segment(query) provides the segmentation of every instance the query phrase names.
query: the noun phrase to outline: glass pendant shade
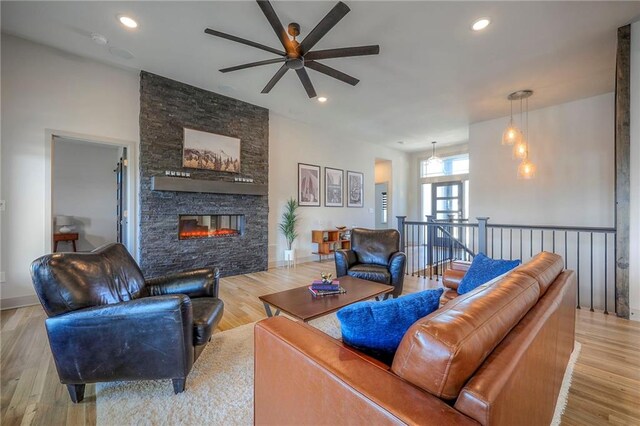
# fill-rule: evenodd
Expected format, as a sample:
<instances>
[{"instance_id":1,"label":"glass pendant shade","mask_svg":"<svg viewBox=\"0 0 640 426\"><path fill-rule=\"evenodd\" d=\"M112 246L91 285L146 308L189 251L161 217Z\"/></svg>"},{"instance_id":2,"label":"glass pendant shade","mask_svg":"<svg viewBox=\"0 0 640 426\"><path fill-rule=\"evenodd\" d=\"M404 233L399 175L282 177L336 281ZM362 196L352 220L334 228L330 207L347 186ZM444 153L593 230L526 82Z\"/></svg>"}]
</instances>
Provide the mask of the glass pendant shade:
<instances>
[{"instance_id":1,"label":"glass pendant shade","mask_svg":"<svg viewBox=\"0 0 640 426\"><path fill-rule=\"evenodd\" d=\"M527 158L528 156L529 146L528 148L528 143L523 139L518 143L514 145L512 154L514 159L518 159L523 160Z\"/></svg>"},{"instance_id":2,"label":"glass pendant shade","mask_svg":"<svg viewBox=\"0 0 640 426\"><path fill-rule=\"evenodd\" d=\"M435 146L437 142L433 141L432 144L432 156L427 159L427 176L436 176L444 174L444 164L443 160L436 155Z\"/></svg>"},{"instance_id":3,"label":"glass pendant shade","mask_svg":"<svg viewBox=\"0 0 640 426\"><path fill-rule=\"evenodd\" d=\"M536 167L531 161L527 159L523 159L518 168L518 179L527 179L525 180L531 179L535 177Z\"/></svg>"},{"instance_id":4,"label":"glass pendant shade","mask_svg":"<svg viewBox=\"0 0 640 426\"><path fill-rule=\"evenodd\" d=\"M444 164L443 160L438 157L434 155L427 160L427 176L438 175L442 175L444 172Z\"/></svg>"},{"instance_id":5,"label":"glass pendant shade","mask_svg":"<svg viewBox=\"0 0 640 426\"><path fill-rule=\"evenodd\" d=\"M518 144L522 139L522 131L513 123L512 119L509 124L503 133L502 140L502 145L507 145L512 146L510 145Z\"/></svg>"}]
</instances>

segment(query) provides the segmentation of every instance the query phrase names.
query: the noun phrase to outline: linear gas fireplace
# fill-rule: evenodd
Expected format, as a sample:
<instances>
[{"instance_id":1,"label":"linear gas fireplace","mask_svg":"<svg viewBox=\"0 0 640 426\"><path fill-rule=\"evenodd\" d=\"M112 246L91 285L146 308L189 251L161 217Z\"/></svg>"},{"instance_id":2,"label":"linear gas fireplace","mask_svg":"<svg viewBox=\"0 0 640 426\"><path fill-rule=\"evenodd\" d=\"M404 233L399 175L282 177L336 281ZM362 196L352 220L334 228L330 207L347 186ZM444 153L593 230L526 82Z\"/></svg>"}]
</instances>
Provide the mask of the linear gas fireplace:
<instances>
[{"instance_id":1,"label":"linear gas fireplace","mask_svg":"<svg viewBox=\"0 0 640 426\"><path fill-rule=\"evenodd\" d=\"M228 237L242 235L244 231L244 215L179 215L179 240L191 239L212 238Z\"/></svg>"}]
</instances>

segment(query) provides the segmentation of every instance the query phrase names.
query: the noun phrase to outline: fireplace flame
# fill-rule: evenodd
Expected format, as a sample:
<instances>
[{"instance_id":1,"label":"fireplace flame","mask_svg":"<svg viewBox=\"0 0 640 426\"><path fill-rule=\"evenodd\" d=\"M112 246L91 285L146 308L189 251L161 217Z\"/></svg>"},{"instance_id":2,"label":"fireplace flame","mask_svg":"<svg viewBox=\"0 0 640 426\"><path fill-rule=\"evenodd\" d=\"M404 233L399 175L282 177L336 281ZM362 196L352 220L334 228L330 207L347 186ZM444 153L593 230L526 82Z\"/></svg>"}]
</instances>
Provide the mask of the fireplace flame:
<instances>
[{"instance_id":1,"label":"fireplace flame","mask_svg":"<svg viewBox=\"0 0 640 426\"><path fill-rule=\"evenodd\" d=\"M232 229L226 229L222 229L204 230L184 230L179 233L179 238L182 239L203 238L218 237L231 236L235 235L239 235L239 231Z\"/></svg>"}]
</instances>

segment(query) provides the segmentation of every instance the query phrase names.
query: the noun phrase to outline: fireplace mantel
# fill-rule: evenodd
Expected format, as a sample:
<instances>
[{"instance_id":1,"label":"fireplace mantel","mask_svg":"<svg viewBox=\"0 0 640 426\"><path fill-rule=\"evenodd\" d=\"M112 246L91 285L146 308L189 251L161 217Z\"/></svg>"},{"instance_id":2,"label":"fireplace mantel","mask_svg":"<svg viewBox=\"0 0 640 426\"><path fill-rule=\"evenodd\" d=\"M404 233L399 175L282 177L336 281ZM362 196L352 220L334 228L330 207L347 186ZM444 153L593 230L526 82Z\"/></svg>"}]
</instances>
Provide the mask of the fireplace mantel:
<instances>
[{"instance_id":1,"label":"fireplace mantel","mask_svg":"<svg viewBox=\"0 0 640 426\"><path fill-rule=\"evenodd\" d=\"M229 194L248 195L265 196L268 192L268 185L236 182L229 182L209 180L203 180L177 177L157 176L151 177L151 190L156 191L189 192L204 193Z\"/></svg>"}]
</instances>

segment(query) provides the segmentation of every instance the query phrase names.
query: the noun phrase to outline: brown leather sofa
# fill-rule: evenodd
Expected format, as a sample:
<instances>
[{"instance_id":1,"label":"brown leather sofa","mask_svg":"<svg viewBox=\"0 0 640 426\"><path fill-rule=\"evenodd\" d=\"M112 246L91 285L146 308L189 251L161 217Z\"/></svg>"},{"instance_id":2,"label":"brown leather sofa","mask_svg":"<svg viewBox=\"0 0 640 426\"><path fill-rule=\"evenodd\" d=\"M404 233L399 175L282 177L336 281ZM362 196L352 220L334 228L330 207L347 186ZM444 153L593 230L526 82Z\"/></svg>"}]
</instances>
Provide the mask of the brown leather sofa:
<instances>
[{"instance_id":1,"label":"brown leather sofa","mask_svg":"<svg viewBox=\"0 0 640 426\"><path fill-rule=\"evenodd\" d=\"M548 425L551 420L565 369L574 346L576 293L576 280L574 271L563 271L563 261L558 255L541 253L500 280L458 297L416 323L407 331L390 366L381 363L305 324L280 317L263 320L255 326L255 385L254 412L256 424L332 424L501 425Z\"/></svg>"}]
</instances>

